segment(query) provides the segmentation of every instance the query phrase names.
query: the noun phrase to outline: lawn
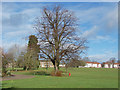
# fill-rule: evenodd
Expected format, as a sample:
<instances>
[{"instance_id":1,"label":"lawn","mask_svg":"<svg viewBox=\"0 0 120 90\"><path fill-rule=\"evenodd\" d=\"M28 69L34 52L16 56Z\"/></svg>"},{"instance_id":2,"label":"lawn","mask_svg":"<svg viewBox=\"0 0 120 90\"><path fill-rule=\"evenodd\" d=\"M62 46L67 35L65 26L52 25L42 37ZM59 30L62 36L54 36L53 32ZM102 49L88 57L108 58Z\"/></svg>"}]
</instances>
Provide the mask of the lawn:
<instances>
[{"instance_id":1,"label":"lawn","mask_svg":"<svg viewBox=\"0 0 120 90\"><path fill-rule=\"evenodd\" d=\"M67 73L66 76L62 77L58 77L50 76L49 73L54 69L52 68L51 68L47 70L42 68L43 69L40 69L35 71L34 72L38 71L36 72L41 72L45 71L47 73L40 73L40 75L33 75L36 73L33 73L33 71L16 71L12 73L17 74L32 75L36 76L33 78L27 79L11 80L1 82L3 83L3 88L8 88L12 87L17 88L118 88L118 69L113 69L97 68L71 68L68 70L71 74L70 78ZM65 71L65 69L63 68L60 70Z\"/></svg>"}]
</instances>

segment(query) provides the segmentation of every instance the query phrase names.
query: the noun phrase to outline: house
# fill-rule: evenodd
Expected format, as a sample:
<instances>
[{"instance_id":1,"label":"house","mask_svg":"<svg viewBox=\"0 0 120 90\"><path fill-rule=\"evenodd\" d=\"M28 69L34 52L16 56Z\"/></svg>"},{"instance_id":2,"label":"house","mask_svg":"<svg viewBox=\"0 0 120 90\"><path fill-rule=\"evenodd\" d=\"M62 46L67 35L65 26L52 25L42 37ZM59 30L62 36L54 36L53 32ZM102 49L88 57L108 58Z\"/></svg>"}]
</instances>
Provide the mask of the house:
<instances>
[{"instance_id":1,"label":"house","mask_svg":"<svg viewBox=\"0 0 120 90\"><path fill-rule=\"evenodd\" d=\"M106 62L105 64L104 62L104 68L112 68L114 66L111 64Z\"/></svg>"},{"instance_id":2,"label":"house","mask_svg":"<svg viewBox=\"0 0 120 90\"><path fill-rule=\"evenodd\" d=\"M101 64L97 62L86 62L86 65L83 67L90 67L101 68Z\"/></svg>"},{"instance_id":3,"label":"house","mask_svg":"<svg viewBox=\"0 0 120 90\"><path fill-rule=\"evenodd\" d=\"M40 60L40 66L38 67L54 67L53 63L49 60ZM58 66L61 67L65 67L65 64L62 64L62 63Z\"/></svg>"},{"instance_id":4,"label":"house","mask_svg":"<svg viewBox=\"0 0 120 90\"><path fill-rule=\"evenodd\" d=\"M86 65L83 67L92 67L92 62L86 62Z\"/></svg>"},{"instance_id":5,"label":"house","mask_svg":"<svg viewBox=\"0 0 120 90\"><path fill-rule=\"evenodd\" d=\"M104 68L109 68L109 67L108 63L104 63Z\"/></svg>"},{"instance_id":6,"label":"house","mask_svg":"<svg viewBox=\"0 0 120 90\"><path fill-rule=\"evenodd\" d=\"M16 62L12 63L13 62L8 62L10 63L6 64L6 68L9 68L16 67Z\"/></svg>"},{"instance_id":7,"label":"house","mask_svg":"<svg viewBox=\"0 0 120 90\"><path fill-rule=\"evenodd\" d=\"M112 67L117 68L119 68L120 67L120 63L113 63L115 64L108 63L104 63L104 68L114 68Z\"/></svg>"},{"instance_id":8,"label":"house","mask_svg":"<svg viewBox=\"0 0 120 90\"><path fill-rule=\"evenodd\" d=\"M53 63L49 60L40 60L40 66L38 67L54 67Z\"/></svg>"},{"instance_id":9,"label":"house","mask_svg":"<svg viewBox=\"0 0 120 90\"><path fill-rule=\"evenodd\" d=\"M114 68L120 68L120 63L114 63Z\"/></svg>"},{"instance_id":10,"label":"house","mask_svg":"<svg viewBox=\"0 0 120 90\"><path fill-rule=\"evenodd\" d=\"M65 67L65 64L60 64L59 67Z\"/></svg>"}]
</instances>

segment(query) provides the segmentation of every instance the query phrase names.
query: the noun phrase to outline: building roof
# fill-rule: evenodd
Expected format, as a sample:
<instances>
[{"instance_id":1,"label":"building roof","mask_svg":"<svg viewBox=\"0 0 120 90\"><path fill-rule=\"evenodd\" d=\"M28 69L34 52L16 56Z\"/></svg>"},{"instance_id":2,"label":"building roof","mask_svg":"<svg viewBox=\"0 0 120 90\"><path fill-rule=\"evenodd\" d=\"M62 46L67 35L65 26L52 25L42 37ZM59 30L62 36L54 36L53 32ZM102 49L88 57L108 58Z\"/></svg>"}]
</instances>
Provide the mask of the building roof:
<instances>
[{"instance_id":1,"label":"building roof","mask_svg":"<svg viewBox=\"0 0 120 90\"><path fill-rule=\"evenodd\" d=\"M85 62L88 63L97 64L101 64L100 63L96 62Z\"/></svg>"},{"instance_id":2,"label":"building roof","mask_svg":"<svg viewBox=\"0 0 120 90\"><path fill-rule=\"evenodd\" d=\"M113 63L116 64L120 64L120 63Z\"/></svg>"}]
</instances>

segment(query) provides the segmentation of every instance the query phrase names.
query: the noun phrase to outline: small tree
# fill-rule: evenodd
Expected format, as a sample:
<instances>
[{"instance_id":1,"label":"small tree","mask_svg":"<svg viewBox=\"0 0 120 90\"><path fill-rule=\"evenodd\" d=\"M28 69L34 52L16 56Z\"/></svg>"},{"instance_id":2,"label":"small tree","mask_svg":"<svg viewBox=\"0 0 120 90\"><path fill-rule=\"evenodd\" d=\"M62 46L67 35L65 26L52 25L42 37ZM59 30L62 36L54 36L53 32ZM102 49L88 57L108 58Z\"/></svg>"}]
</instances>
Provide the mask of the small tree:
<instances>
[{"instance_id":1,"label":"small tree","mask_svg":"<svg viewBox=\"0 0 120 90\"><path fill-rule=\"evenodd\" d=\"M17 67L22 68L24 67L24 58L25 52L21 52L21 53L18 58L16 64Z\"/></svg>"},{"instance_id":2,"label":"small tree","mask_svg":"<svg viewBox=\"0 0 120 90\"><path fill-rule=\"evenodd\" d=\"M27 52L24 56L24 69L27 70L38 68L39 64L39 61L35 58L37 57L34 57L36 53L35 52L31 50L32 51Z\"/></svg>"},{"instance_id":3,"label":"small tree","mask_svg":"<svg viewBox=\"0 0 120 90\"><path fill-rule=\"evenodd\" d=\"M1 55L2 68L2 76L5 76L7 73L7 66L9 62L8 60L7 53L4 53L3 49L1 52L2 57Z\"/></svg>"},{"instance_id":4,"label":"small tree","mask_svg":"<svg viewBox=\"0 0 120 90\"><path fill-rule=\"evenodd\" d=\"M11 63L12 69L13 71L16 65L16 62L19 55L19 46L15 44L16 45L12 45L8 50L6 54L6 57L9 62L10 65Z\"/></svg>"}]
</instances>

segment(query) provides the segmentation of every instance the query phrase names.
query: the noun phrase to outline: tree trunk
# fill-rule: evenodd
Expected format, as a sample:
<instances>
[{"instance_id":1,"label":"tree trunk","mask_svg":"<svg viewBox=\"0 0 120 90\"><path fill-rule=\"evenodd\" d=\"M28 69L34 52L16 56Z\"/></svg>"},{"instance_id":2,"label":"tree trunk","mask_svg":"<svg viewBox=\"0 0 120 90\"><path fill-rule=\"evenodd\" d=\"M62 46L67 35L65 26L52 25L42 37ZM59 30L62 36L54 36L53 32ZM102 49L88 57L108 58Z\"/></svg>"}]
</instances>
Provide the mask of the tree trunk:
<instances>
[{"instance_id":1,"label":"tree trunk","mask_svg":"<svg viewBox=\"0 0 120 90\"><path fill-rule=\"evenodd\" d=\"M68 68L66 66L66 74L68 72Z\"/></svg>"},{"instance_id":2,"label":"tree trunk","mask_svg":"<svg viewBox=\"0 0 120 90\"><path fill-rule=\"evenodd\" d=\"M28 69L28 67L26 67L26 72Z\"/></svg>"},{"instance_id":3,"label":"tree trunk","mask_svg":"<svg viewBox=\"0 0 120 90\"><path fill-rule=\"evenodd\" d=\"M114 68L114 62L112 65L112 68Z\"/></svg>"},{"instance_id":4,"label":"tree trunk","mask_svg":"<svg viewBox=\"0 0 120 90\"><path fill-rule=\"evenodd\" d=\"M54 66L55 73L56 75L56 73L59 69L59 65L55 60L51 60Z\"/></svg>"},{"instance_id":5,"label":"tree trunk","mask_svg":"<svg viewBox=\"0 0 120 90\"><path fill-rule=\"evenodd\" d=\"M58 67L56 65L55 69L56 73L58 71Z\"/></svg>"}]
</instances>

